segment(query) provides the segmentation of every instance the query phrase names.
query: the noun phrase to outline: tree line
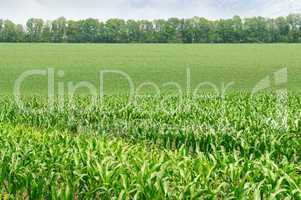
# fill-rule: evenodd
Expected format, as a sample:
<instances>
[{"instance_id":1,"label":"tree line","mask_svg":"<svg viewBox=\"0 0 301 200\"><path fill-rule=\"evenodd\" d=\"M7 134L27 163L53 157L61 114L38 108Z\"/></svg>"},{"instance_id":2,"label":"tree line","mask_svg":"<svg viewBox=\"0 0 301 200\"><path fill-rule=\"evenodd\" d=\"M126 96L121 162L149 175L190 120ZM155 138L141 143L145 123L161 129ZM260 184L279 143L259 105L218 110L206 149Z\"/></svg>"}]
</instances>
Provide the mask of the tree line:
<instances>
[{"instance_id":1,"label":"tree line","mask_svg":"<svg viewBox=\"0 0 301 200\"><path fill-rule=\"evenodd\" d=\"M25 26L15 23L10 20L0 20L0 42L48 42L61 43L65 42L72 43L273 43L278 42L297 43L301 42L301 14L290 14L289 16L283 17L273 18L255 17L242 19L241 17L235 16L230 19L210 20L200 17L195 17L188 19L171 18L167 20L160 19L156 20L133 20L111 19L104 22L91 18L83 20L68 20L62 17L52 21L44 21L43 19L33 18L29 19Z\"/></svg>"}]
</instances>

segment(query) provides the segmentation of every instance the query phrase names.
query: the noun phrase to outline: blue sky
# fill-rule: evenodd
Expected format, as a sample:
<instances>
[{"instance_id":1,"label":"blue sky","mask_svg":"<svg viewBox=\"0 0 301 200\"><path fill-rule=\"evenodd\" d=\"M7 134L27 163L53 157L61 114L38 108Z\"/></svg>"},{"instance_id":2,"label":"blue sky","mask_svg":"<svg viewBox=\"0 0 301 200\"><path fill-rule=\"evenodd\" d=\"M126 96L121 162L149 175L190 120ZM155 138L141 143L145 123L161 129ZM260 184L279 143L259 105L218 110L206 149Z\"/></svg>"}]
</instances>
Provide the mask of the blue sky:
<instances>
[{"instance_id":1,"label":"blue sky","mask_svg":"<svg viewBox=\"0 0 301 200\"><path fill-rule=\"evenodd\" d=\"M301 0L0 0L0 18L11 19L19 23L25 23L29 17L37 17L45 19L54 19L63 16L69 19L78 19L91 17L103 20L116 17L126 19L145 19L164 18L175 17L184 18L196 16L202 16L210 19L227 18L237 15L245 17L258 16L274 17L284 15L291 13L301 12Z\"/></svg>"}]
</instances>

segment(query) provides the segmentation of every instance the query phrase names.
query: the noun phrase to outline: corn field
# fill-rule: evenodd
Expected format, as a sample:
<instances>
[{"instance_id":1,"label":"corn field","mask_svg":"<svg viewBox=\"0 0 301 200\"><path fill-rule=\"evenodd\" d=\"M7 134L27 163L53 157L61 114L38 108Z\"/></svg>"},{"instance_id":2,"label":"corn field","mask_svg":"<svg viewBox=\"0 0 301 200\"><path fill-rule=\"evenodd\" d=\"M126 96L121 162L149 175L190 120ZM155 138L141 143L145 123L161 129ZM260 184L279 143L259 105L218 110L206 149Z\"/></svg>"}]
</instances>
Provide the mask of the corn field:
<instances>
[{"instance_id":1,"label":"corn field","mask_svg":"<svg viewBox=\"0 0 301 200\"><path fill-rule=\"evenodd\" d=\"M301 199L301 94L294 92L288 93L288 101L280 105L275 94L266 92L252 97L249 93L235 92L223 97L217 97L208 93L194 98L187 96L142 96L128 102L128 97L124 95L107 96L93 101L88 97L79 97L65 100L55 99L50 106L46 98L39 97L23 97L23 108L10 97L1 97L0 102L0 192L3 197L11 199Z\"/></svg>"}]
</instances>

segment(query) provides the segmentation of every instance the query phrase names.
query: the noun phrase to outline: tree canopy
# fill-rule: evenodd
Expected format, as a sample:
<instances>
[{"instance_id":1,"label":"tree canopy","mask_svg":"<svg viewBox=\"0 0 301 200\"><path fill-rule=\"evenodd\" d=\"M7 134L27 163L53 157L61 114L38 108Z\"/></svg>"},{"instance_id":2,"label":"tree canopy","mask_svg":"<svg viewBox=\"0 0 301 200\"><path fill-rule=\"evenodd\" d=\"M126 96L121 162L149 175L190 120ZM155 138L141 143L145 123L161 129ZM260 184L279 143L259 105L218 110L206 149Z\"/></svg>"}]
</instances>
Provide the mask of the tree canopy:
<instances>
[{"instance_id":1,"label":"tree canopy","mask_svg":"<svg viewBox=\"0 0 301 200\"><path fill-rule=\"evenodd\" d=\"M42 19L32 18L27 21L26 26L20 25L8 20L4 20L0 19L0 42L53 42L60 43L64 42L75 43L267 43L284 42L297 43L301 42L301 14L292 14L285 17L272 18L256 17L242 19L241 17L235 16L230 19L210 20L200 17L195 17L188 19L171 18L167 20L162 19L152 20L134 20L110 19L104 22L92 18L81 20L68 20L62 17L52 21L45 21Z\"/></svg>"}]
</instances>

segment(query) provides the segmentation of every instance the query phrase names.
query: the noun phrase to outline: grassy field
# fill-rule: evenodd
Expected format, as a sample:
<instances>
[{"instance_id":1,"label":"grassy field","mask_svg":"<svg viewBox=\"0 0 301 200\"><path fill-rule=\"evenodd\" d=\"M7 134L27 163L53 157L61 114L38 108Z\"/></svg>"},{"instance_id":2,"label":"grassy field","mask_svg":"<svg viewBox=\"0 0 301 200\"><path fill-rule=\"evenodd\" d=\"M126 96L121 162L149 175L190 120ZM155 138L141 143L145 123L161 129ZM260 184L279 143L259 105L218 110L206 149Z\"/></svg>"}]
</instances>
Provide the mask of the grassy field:
<instances>
[{"instance_id":1,"label":"grassy field","mask_svg":"<svg viewBox=\"0 0 301 200\"><path fill-rule=\"evenodd\" d=\"M54 68L56 73L60 70L64 71L64 77L55 76L57 82L61 81L65 82L72 81L76 83L80 81L89 81L98 88L99 84L99 72L102 70L120 70L130 76L137 88L140 84L147 81L153 82L161 88L164 83L173 81L178 83L184 91L186 87L187 80L186 71L189 68L191 72L191 89L195 88L199 83L207 81L219 86L223 83L235 82L229 89L251 90L257 82L266 76L282 68L287 67L289 77L287 87L293 90L299 90L301 85L300 77L301 75L301 45L289 44L273 44L269 45L265 44L259 45L255 44L231 45L208 45L210 44L199 45L123 45L69 44L0 44L0 71L1 75L0 84L0 93L4 94L8 94L12 93L15 80L26 70ZM105 78L105 91L109 93L124 93L130 91L126 79L117 75L107 75ZM45 77L36 76L24 82L23 93L28 94L36 93L37 94L46 93L47 86L46 85L47 81ZM173 88L164 87L165 91Z\"/></svg>"},{"instance_id":2,"label":"grassy field","mask_svg":"<svg viewBox=\"0 0 301 200\"><path fill-rule=\"evenodd\" d=\"M4 198L19 199L287 199L301 199L301 97L299 76L301 71L300 45L167 45L108 45L2 44L0 48L1 89L0 108L0 193ZM22 105L12 97L13 85L18 76L27 70L54 68L56 76L55 89L69 82L89 81L95 85L99 83L99 71L104 69L119 70L129 75L135 84L135 89L139 88L139 84L151 81L159 87L161 94L139 96L129 101L128 85L124 79L115 75L106 77L105 85L108 95L92 101L83 89L75 97L57 96L49 103L47 96L47 76L28 78L22 88ZM216 94L208 89L195 95L169 95L168 91L176 92L175 87L167 88L163 85L171 81L177 82L183 91L187 89L186 68L190 69L191 89L197 88L198 84L206 81L218 86L232 82L231 91L224 95ZM252 95L252 91L259 81L268 76L273 90L268 90ZM279 88L286 88L287 93L279 93L277 82L278 77L274 73L286 67L289 72ZM152 94L152 87L145 87L144 92Z\"/></svg>"}]
</instances>

